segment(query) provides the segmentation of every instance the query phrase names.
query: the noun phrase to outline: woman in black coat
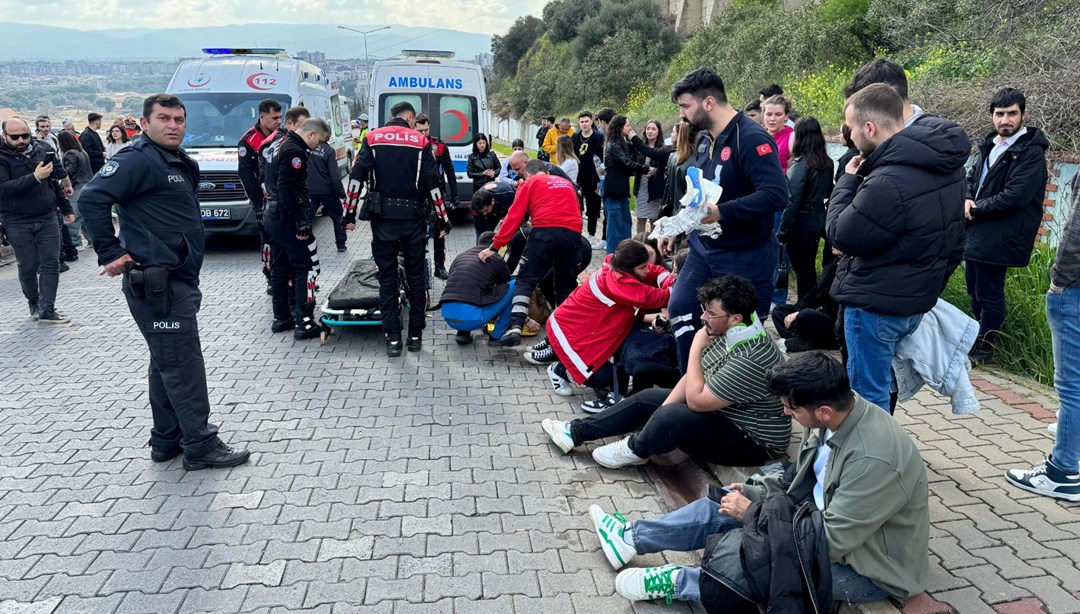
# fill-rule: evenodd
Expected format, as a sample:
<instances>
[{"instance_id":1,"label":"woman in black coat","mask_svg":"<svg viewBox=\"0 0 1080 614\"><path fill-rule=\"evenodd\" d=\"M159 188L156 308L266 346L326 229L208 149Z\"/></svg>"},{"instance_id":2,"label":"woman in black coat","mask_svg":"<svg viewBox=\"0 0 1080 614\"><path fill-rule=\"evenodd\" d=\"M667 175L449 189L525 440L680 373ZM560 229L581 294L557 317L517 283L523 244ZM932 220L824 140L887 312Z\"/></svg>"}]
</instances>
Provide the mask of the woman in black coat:
<instances>
[{"instance_id":1,"label":"woman in black coat","mask_svg":"<svg viewBox=\"0 0 1080 614\"><path fill-rule=\"evenodd\" d=\"M616 115L609 124L605 137L606 142L604 156L605 178L604 189L602 194L606 223L607 253L613 253L619 242L631 238L632 224L629 207L631 177L638 173L647 173L650 167L637 161L631 156L631 146L627 139L633 133L625 116Z\"/></svg>"},{"instance_id":2,"label":"woman in black coat","mask_svg":"<svg viewBox=\"0 0 1080 614\"><path fill-rule=\"evenodd\" d=\"M473 182L474 192L482 188L485 183L492 181L498 176L501 169L501 165L495 153L490 148L490 141L486 135L479 133L474 138L472 152L467 159L467 175Z\"/></svg>"},{"instance_id":3,"label":"woman in black coat","mask_svg":"<svg viewBox=\"0 0 1080 614\"><path fill-rule=\"evenodd\" d=\"M798 299L802 299L817 283L816 258L820 242L825 234L825 222L828 199L833 187L833 163L827 152L825 141L819 122L814 117L804 116L796 124L792 158L787 173L789 185L789 202L783 213L777 235L779 241L785 245L797 280ZM827 248L822 260L831 260L831 254Z\"/></svg>"}]
</instances>

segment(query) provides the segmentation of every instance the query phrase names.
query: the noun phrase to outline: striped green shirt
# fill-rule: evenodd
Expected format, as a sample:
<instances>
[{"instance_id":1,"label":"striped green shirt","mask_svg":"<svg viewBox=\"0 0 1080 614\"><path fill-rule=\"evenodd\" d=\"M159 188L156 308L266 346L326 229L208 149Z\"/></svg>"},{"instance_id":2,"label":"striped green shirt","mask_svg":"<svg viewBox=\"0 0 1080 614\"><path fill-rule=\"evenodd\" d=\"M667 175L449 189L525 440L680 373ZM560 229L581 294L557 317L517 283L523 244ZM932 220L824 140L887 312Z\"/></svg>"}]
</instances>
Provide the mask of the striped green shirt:
<instances>
[{"instance_id":1,"label":"striped green shirt","mask_svg":"<svg viewBox=\"0 0 1080 614\"><path fill-rule=\"evenodd\" d=\"M768 390L765 375L767 370L783 361L783 355L758 322L750 326L734 328L721 337L712 340L702 352L702 365L706 386L717 397L732 404L718 411L743 430L757 443L780 454L787 449L791 434L791 419L785 415L779 398Z\"/></svg>"}]
</instances>

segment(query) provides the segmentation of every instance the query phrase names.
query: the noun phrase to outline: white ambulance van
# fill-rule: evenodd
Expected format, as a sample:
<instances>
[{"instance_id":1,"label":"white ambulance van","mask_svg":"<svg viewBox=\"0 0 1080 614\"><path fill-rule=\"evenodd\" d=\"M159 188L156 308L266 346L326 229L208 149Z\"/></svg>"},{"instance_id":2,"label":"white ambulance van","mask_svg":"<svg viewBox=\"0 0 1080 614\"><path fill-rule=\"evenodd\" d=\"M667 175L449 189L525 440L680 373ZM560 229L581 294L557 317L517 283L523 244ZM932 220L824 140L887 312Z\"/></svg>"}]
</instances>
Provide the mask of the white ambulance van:
<instances>
[{"instance_id":1,"label":"white ambulance van","mask_svg":"<svg viewBox=\"0 0 1080 614\"><path fill-rule=\"evenodd\" d=\"M304 106L315 117L324 119L332 128L331 145L336 151L342 177L347 173L346 119L335 79L317 66L291 57L279 48L213 48L204 50L205 58L183 61L177 69L166 91L179 97L184 102L187 113L187 128L183 147L200 165L199 200L207 233L258 235L255 217L237 173L237 146L242 135L258 121L258 103L268 98L278 101L284 110L294 106Z\"/></svg>"},{"instance_id":2,"label":"white ambulance van","mask_svg":"<svg viewBox=\"0 0 1080 614\"><path fill-rule=\"evenodd\" d=\"M424 113L430 117L432 135L439 137L448 147L452 158L458 186L459 207L469 207L472 193L472 181L466 176L466 162L471 150L474 136L479 133L490 135L488 123L486 85L481 67L474 63L453 60L455 53L446 51L403 50L401 59L378 61L372 68L369 105L370 124L373 128L384 125L391 119L390 109L399 102L406 101L411 103L418 113Z\"/></svg>"}]
</instances>

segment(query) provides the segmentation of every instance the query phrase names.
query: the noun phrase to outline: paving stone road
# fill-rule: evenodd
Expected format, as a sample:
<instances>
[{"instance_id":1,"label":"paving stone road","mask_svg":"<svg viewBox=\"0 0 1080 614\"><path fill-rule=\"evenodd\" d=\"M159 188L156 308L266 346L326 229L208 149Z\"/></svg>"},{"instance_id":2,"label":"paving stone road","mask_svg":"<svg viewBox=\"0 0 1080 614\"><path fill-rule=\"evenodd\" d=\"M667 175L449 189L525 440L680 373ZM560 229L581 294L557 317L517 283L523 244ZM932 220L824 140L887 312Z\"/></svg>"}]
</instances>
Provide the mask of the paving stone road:
<instances>
[{"instance_id":1,"label":"paving stone road","mask_svg":"<svg viewBox=\"0 0 1080 614\"><path fill-rule=\"evenodd\" d=\"M423 352L387 360L377 330L336 333L326 346L269 333L270 309L252 243L215 241L203 269L204 300L200 320L214 415L227 441L253 450L252 463L239 468L186 473L177 459L161 465L149 461L145 346L124 305L117 280L100 279L91 250L62 275L57 306L74 320L70 327L46 327L28 319L13 265L0 268L0 574L0 612L333 612L473 614L691 612L686 605L629 604L613 593L614 575L600 552L585 511L594 502L635 518L663 513L661 499L643 472L600 469L587 454L557 455L537 425L545 415L575 416L581 399L555 396L542 374L513 351L478 344L460 349L441 320L430 319ZM1004 467L1034 463L1050 448L1045 426L1053 401L987 374L978 381L985 404L980 415L958 419L948 414L947 402L926 392L904 406L899 418L916 438L930 468L932 500L932 595L908 607L912 611L1080 612L1080 510L1007 488L1001 476ZM322 289L329 291L352 258L369 253L367 231L351 236L349 254L323 253ZM468 227L452 233L448 251L458 254L474 236ZM641 564L695 561L694 554L643 557ZM333 245L326 219L316 225L322 245Z\"/></svg>"}]
</instances>

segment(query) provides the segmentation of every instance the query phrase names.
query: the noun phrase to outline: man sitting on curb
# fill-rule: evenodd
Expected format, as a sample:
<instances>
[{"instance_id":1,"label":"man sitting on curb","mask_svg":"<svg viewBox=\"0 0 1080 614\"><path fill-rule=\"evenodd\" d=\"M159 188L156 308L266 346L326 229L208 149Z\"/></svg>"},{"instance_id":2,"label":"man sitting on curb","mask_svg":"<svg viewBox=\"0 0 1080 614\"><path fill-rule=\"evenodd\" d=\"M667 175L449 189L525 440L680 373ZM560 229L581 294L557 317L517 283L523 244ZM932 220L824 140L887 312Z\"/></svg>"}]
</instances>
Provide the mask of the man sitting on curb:
<instances>
[{"instance_id":1,"label":"man sitting on curb","mask_svg":"<svg viewBox=\"0 0 1080 614\"><path fill-rule=\"evenodd\" d=\"M442 315L448 326L458 331L454 339L460 346L472 343L471 331L484 328L485 324L493 319L498 318L489 341L498 341L510 326L514 281L505 262L500 256L482 261L476 256L489 245L496 233L488 231L478 236L478 245L458 255L452 262L445 288L440 298Z\"/></svg>"},{"instance_id":2,"label":"man sitting on curb","mask_svg":"<svg viewBox=\"0 0 1080 614\"><path fill-rule=\"evenodd\" d=\"M638 431L620 441L594 449L592 456L599 464L612 469L647 463L649 456L671 452L677 448L699 460L726 465L756 464L778 458L787 448L791 432L791 419L784 415L779 399L766 386L766 371L782 362L783 356L754 315L758 302L755 286L745 278L729 275L709 281L698 290L703 325L693 339L687 371L673 390L654 388L637 393L592 416L570 422L545 419L541 426L556 445L565 453L588 441Z\"/></svg>"},{"instance_id":3,"label":"man sitting on curb","mask_svg":"<svg viewBox=\"0 0 1080 614\"><path fill-rule=\"evenodd\" d=\"M926 589L929 577L928 543L929 533L928 492L925 466L914 443L893 418L852 391L844 367L823 353L815 351L800 355L769 371L768 386L783 401L785 413L808 429L789 486L781 474L767 475L756 483L732 484L719 504L704 498L656 520L628 522L618 513L608 515L595 505L589 509L605 555L616 570L637 555L671 550L688 551L706 548L702 568L671 565L623 570L615 579L617 593L631 600L672 599L703 602L708 612L741 613L758 612L762 596L755 592L763 573L782 574L782 565L766 569L743 565L743 555L761 545L745 538L744 516L758 517L760 502L781 491L797 505L810 502L820 516L828 556L833 599L852 603L876 601L891 597L903 602ZM784 544L769 544L766 548L783 549Z\"/></svg>"}]
</instances>

